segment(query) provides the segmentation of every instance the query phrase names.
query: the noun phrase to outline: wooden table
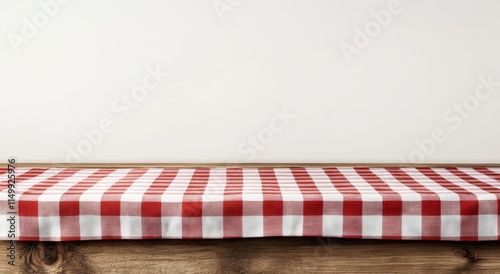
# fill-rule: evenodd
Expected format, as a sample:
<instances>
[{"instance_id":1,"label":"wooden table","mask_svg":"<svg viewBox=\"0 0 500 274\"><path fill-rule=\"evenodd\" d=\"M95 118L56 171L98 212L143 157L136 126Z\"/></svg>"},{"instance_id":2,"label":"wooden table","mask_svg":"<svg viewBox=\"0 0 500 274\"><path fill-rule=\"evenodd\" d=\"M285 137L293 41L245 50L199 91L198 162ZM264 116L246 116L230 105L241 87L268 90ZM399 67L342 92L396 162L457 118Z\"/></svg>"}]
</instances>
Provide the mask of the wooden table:
<instances>
[{"instance_id":1,"label":"wooden table","mask_svg":"<svg viewBox=\"0 0 500 274\"><path fill-rule=\"evenodd\" d=\"M0 267L0 273L187 273L270 273L311 272L400 273L500 273L500 242L447 242L359 240L327 238L260 238L256 239L195 240L165 240L54 242L16 242L16 267L8 266L6 256ZM9 243L4 241L0 243L1 249L5 255Z\"/></svg>"}]
</instances>

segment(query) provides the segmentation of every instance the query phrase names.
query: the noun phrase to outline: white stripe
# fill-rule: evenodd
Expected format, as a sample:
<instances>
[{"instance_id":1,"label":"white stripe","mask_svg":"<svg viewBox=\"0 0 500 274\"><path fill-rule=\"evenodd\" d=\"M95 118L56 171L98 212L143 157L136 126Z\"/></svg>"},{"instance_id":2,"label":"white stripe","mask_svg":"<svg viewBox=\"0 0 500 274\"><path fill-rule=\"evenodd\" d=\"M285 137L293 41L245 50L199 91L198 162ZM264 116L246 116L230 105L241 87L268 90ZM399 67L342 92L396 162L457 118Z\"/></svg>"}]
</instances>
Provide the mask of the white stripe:
<instances>
[{"instance_id":1,"label":"white stripe","mask_svg":"<svg viewBox=\"0 0 500 274\"><path fill-rule=\"evenodd\" d=\"M243 177L243 186L242 197L243 201L263 201L262 187L262 183L257 169L244 168L242 169Z\"/></svg>"},{"instance_id":2,"label":"white stripe","mask_svg":"<svg viewBox=\"0 0 500 274\"><path fill-rule=\"evenodd\" d=\"M376 190L362 177L358 174L354 168L337 168L351 183L359 192L362 198L360 199L364 202L380 202L383 200L381 194ZM362 233L363 237L372 238L379 238L382 234L382 215L365 215L364 212L365 208L363 208L362 225Z\"/></svg>"},{"instance_id":3,"label":"white stripe","mask_svg":"<svg viewBox=\"0 0 500 274\"><path fill-rule=\"evenodd\" d=\"M283 201L303 201L304 199L301 191L290 169L288 168L276 168L275 173L277 181L282 198Z\"/></svg>"},{"instance_id":4,"label":"white stripe","mask_svg":"<svg viewBox=\"0 0 500 274\"><path fill-rule=\"evenodd\" d=\"M264 198L262 192L262 184L259 173L257 169L247 168L242 168L243 178L243 186L242 197L243 201L257 201L262 202ZM263 228L264 228L263 222L264 219L262 215L257 216L242 216L242 237L262 237L264 234ZM243 212L245 212L245 203L243 203Z\"/></svg>"},{"instance_id":5,"label":"white stripe","mask_svg":"<svg viewBox=\"0 0 500 274\"><path fill-rule=\"evenodd\" d=\"M102 195L110 188L114 185L121 179L126 176L130 169L117 169L109 174L105 177L101 179L92 186L82 193L80 197L80 202L85 201L102 202Z\"/></svg>"},{"instance_id":6,"label":"white stripe","mask_svg":"<svg viewBox=\"0 0 500 274\"><path fill-rule=\"evenodd\" d=\"M372 168L372 172L376 175L394 191L401 196L402 201L421 201L422 199L421 194L407 186L394 177L387 169L381 168Z\"/></svg>"},{"instance_id":7,"label":"white stripe","mask_svg":"<svg viewBox=\"0 0 500 274\"><path fill-rule=\"evenodd\" d=\"M0 192L0 220L6 220L11 216L6 213L13 211L9 208L8 199L9 199L8 195L8 189L7 187ZM16 228L17 232L15 235L15 239L8 238L8 232L10 229L10 223L6 221L0 221L0 240L19 240L19 231L20 227L19 224L16 224ZM16 173L15 171L16 178L28 172L31 168L16 168ZM20 195L19 186L25 182L16 181L16 190L15 188L16 194L15 199L17 204L18 198ZM7 178L8 173L2 175L5 176L5 180L2 180L1 182L3 186L6 186L8 181L8 176ZM16 212L18 209L16 203L15 208ZM20 220L16 216L17 221Z\"/></svg>"},{"instance_id":8,"label":"white stripe","mask_svg":"<svg viewBox=\"0 0 500 274\"><path fill-rule=\"evenodd\" d=\"M381 179L393 190L399 194L403 202L408 201L416 202L420 202L420 206L421 204L422 198L421 194L413 190L409 187L405 185L393 176L387 169L381 168L373 168L372 171ZM401 237L404 239L419 239L422 234L422 219L421 210L419 207L418 211L420 215L411 215L403 214L401 217ZM405 209L405 205L403 203L403 213Z\"/></svg>"},{"instance_id":9,"label":"white stripe","mask_svg":"<svg viewBox=\"0 0 500 274\"><path fill-rule=\"evenodd\" d=\"M58 202L61 200L61 196L69 189L73 186L80 182L98 170L92 169L82 169L75 173L71 176L64 179L60 181L48 188L42 193L38 194L38 201L47 201Z\"/></svg>"},{"instance_id":10,"label":"white stripe","mask_svg":"<svg viewBox=\"0 0 500 274\"><path fill-rule=\"evenodd\" d=\"M478 236L480 240L496 240L498 233L498 214L481 214L484 202L479 204L478 229ZM500 182L494 180L488 176L482 173L478 172L472 168L458 168L459 170L480 181L491 186L496 188L500 188ZM496 201L500 198L498 193L496 194L488 192L486 194L482 194L478 195L478 200L481 201L488 200L495 209L490 209L490 211L494 211L498 212L498 208L496 208L497 203ZM481 192L485 192L483 189Z\"/></svg>"},{"instance_id":11,"label":"white stripe","mask_svg":"<svg viewBox=\"0 0 500 274\"><path fill-rule=\"evenodd\" d=\"M274 168L275 174L283 202L295 201L302 202L304 199L303 195L296 181L290 168ZM303 228L304 218L302 213L295 215L287 214L287 209L283 208L284 217L282 215L282 235L286 237L289 236L303 236ZM286 207L286 204L283 205Z\"/></svg>"},{"instance_id":12,"label":"white stripe","mask_svg":"<svg viewBox=\"0 0 500 274\"><path fill-rule=\"evenodd\" d=\"M484 183L492 186L500 190L500 182L480 172L479 172L472 168L458 168L459 170L480 181Z\"/></svg>"},{"instance_id":13,"label":"white stripe","mask_svg":"<svg viewBox=\"0 0 500 274\"><path fill-rule=\"evenodd\" d=\"M449 171L445 169L438 169L434 171L455 185L459 186L464 189L474 194L478 199L479 199L481 195L481 200L495 200L497 196L493 194L483 190L480 188L472 184L467 182L458 176Z\"/></svg>"},{"instance_id":14,"label":"white stripe","mask_svg":"<svg viewBox=\"0 0 500 274\"><path fill-rule=\"evenodd\" d=\"M21 194L36 184L48 179L48 178L52 177L56 175L62 171L66 169L62 168L50 168L41 174L37 176L23 181L16 184L17 194L21 193Z\"/></svg>"},{"instance_id":15,"label":"white stripe","mask_svg":"<svg viewBox=\"0 0 500 274\"><path fill-rule=\"evenodd\" d=\"M438 195L441 201L459 201L460 199L458 194L442 186L430 178L426 176L418 170L414 168L402 168L402 170L419 183L423 185L431 191Z\"/></svg>"},{"instance_id":16,"label":"white stripe","mask_svg":"<svg viewBox=\"0 0 500 274\"><path fill-rule=\"evenodd\" d=\"M128 201L129 202L141 202L144 194L156 179L161 173L163 169L154 168L150 168L140 177L135 180L123 194L121 197L122 202Z\"/></svg>"},{"instance_id":17,"label":"white stripe","mask_svg":"<svg viewBox=\"0 0 500 274\"><path fill-rule=\"evenodd\" d=\"M183 196L185 192L188 187L192 177L195 171L194 169L179 169L177 174L170 184L165 190L161 198L162 202L183 202Z\"/></svg>"},{"instance_id":18,"label":"white stripe","mask_svg":"<svg viewBox=\"0 0 500 274\"><path fill-rule=\"evenodd\" d=\"M219 201L223 201L224 195L224 191L226 183L226 168L214 168L210 170L210 175L204 192L202 197L202 201L205 202Z\"/></svg>"},{"instance_id":19,"label":"white stripe","mask_svg":"<svg viewBox=\"0 0 500 274\"><path fill-rule=\"evenodd\" d=\"M322 168L306 168L306 170L309 174L317 188L321 193L323 201L344 201L343 196L341 192L335 187L330 178L324 171Z\"/></svg>"},{"instance_id":20,"label":"white stripe","mask_svg":"<svg viewBox=\"0 0 500 274\"><path fill-rule=\"evenodd\" d=\"M318 189L323 195L328 194L341 194L341 193L334 185L331 181L330 177L326 174L322 168L306 168L306 170L311 178Z\"/></svg>"},{"instance_id":21,"label":"white stripe","mask_svg":"<svg viewBox=\"0 0 500 274\"><path fill-rule=\"evenodd\" d=\"M500 175L500 167L490 167L486 169L490 170L491 172L498 173L496 174Z\"/></svg>"},{"instance_id":22,"label":"white stripe","mask_svg":"<svg viewBox=\"0 0 500 274\"><path fill-rule=\"evenodd\" d=\"M354 170L354 168L348 167L339 167L338 169L341 174L358 190L362 198L361 200L364 202L371 201L382 201L382 195L377 191Z\"/></svg>"},{"instance_id":23,"label":"white stripe","mask_svg":"<svg viewBox=\"0 0 500 274\"><path fill-rule=\"evenodd\" d=\"M16 180L15 188L16 194L16 198L17 200L17 196L21 193L19 189L19 187L25 182L18 181L18 177L25 174L26 173L31 169L27 168L16 168L15 176ZM8 191L9 189L7 185L9 178L7 177L8 173L1 175L4 176L0 182L2 185L2 187L6 187L0 191L0 201L7 201L8 199ZM0 205L0 209L2 209L2 205Z\"/></svg>"},{"instance_id":24,"label":"white stripe","mask_svg":"<svg viewBox=\"0 0 500 274\"><path fill-rule=\"evenodd\" d=\"M29 168L16 168L15 171L15 173L13 173L15 176L17 178L22 175L26 173L31 169ZM5 171L7 172L2 175L1 174L2 178L0 178L0 184L2 184L2 186L5 186L7 183L9 179L8 176L9 175L8 170ZM4 191L3 189L2 191Z\"/></svg>"}]
</instances>

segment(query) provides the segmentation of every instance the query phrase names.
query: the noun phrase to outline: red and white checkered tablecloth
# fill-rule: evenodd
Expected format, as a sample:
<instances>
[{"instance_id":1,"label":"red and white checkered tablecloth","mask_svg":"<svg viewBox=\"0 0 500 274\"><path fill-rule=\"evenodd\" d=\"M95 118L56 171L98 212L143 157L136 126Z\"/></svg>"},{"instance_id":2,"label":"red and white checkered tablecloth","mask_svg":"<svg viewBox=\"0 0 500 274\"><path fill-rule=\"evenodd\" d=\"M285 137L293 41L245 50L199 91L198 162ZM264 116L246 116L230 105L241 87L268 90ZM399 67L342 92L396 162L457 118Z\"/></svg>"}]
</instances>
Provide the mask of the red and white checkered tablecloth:
<instances>
[{"instance_id":1,"label":"red and white checkered tablecloth","mask_svg":"<svg viewBox=\"0 0 500 274\"><path fill-rule=\"evenodd\" d=\"M167 238L198 239L285 236L312 236L348 238L479 241L500 239L500 168L477 167L473 168L368 168L338 167L334 168L132 168L108 169L74 168L17 168L15 214L8 214L7 175L5 168L0 169L0 240L51 241L122 239L154 239ZM14 227L15 238L9 238L9 232Z\"/></svg>"}]
</instances>

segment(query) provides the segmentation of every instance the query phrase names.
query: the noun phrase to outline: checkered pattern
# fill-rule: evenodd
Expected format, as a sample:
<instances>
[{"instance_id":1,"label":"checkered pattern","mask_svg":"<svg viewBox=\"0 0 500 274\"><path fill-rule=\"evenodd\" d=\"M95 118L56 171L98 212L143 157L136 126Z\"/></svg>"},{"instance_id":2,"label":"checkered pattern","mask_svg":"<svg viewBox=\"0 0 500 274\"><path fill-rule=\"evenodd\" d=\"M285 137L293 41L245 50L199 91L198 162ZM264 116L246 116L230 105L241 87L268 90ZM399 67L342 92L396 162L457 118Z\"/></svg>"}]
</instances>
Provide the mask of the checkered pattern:
<instances>
[{"instance_id":1,"label":"checkered pattern","mask_svg":"<svg viewBox=\"0 0 500 274\"><path fill-rule=\"evenodd\" d=\"M17 210L15 227L17 240L46 241L177 238L184 239L235 238L282 236L315 236L353 238L427 240L459 240L466 241L499 240L500 168L379 168L334 167L328 168L160 168L106 169L68 168L18 168L16 188ZM3 167L0 171L0 240L9 240L7 232L9 228L7 202L7 171Z\"/></svg>"}]
</instances>

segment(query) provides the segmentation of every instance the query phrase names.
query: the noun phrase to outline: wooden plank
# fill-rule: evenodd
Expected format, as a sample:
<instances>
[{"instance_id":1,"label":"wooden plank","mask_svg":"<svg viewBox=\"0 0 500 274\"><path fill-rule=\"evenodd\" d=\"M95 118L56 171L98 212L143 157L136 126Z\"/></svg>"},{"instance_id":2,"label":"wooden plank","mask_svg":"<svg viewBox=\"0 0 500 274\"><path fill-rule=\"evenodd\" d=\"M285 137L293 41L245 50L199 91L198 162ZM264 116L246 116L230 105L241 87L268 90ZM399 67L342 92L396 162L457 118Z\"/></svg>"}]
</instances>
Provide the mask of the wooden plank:
<instances>
[{"instance_id":1,"label":"wooden plank","mask_svg":"<svg viewBox=\"0 0 500 274\"><path fill-rule=\"evenodd\" d=\"M9 266L6 260L0 264L0 273L186 273L273 273L312 272L401 273L500 273L500 242L440 242L357 240L325 238L265 238L260 239L194 240L103 241L63 242L18 242L16 247L18 259L16 267ZM6 250L8 242L0 242L1 249Z\"/></svg>"},{"instance_id":2,"label":"wooden plank","mask_svg":"<svg viewBox=\"0 0 500 274\"><path fill-rule=\"evenodd\" d=\"M87 168L122 168L145 167L172 168L192 168L199 167L203 168L226 167L310 167L339 167L343 166L366 167L500 167L500 163L428 163L424 164L402 163L16 163L16 167L64 167Z\"/></svg>"}]
</instances>

